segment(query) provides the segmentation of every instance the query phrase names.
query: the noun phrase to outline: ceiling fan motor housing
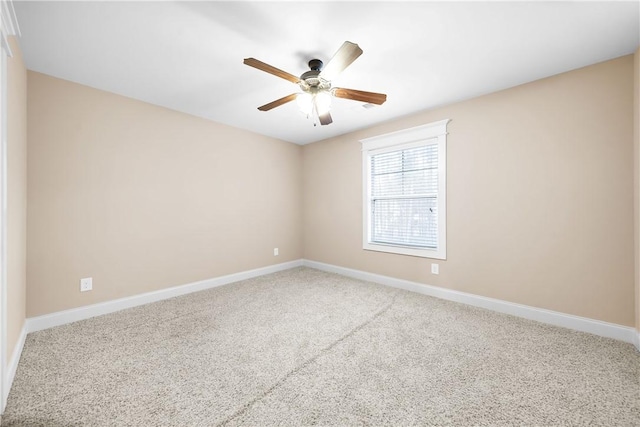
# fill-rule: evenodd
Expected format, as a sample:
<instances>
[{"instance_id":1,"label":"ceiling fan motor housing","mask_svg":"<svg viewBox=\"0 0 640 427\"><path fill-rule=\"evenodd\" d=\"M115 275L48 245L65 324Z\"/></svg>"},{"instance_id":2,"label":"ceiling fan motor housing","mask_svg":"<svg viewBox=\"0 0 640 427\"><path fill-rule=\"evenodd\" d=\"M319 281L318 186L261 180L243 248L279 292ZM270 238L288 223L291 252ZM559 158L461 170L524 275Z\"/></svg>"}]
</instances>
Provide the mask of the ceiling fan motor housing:
<instances>
[{"instance_id":1,"label":"ceiling fan motor housing","mask_svg":"<svg viewBox=\"0 0 640 427\"><path fill-rule=\"evenodd\" d=\"M303 90L307 90L311 88L324 89L329 89L331 86L330 82L319 76L323 67L323 62L318 59L313 59L308 62L310 69L311 70L304 73L300 76L301 82L301 86Z\"/></svg>"}]
</instances>

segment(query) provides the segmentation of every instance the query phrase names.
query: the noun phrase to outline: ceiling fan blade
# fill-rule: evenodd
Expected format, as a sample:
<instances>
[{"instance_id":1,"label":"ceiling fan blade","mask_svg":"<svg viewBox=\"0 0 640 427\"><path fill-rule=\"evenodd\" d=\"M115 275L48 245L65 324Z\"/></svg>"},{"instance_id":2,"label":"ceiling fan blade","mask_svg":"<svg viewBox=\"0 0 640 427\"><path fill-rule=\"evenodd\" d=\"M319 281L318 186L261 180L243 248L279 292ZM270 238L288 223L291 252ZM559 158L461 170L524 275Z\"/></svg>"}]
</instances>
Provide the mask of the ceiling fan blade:
<instances>
[{"instance_id":1,"label":"ceiling fan blade","mask_svg":"<svg viewBox=\"0 0 640 427\"><path fill-rule=\"evenodd\" d=\"M300 82L300 78L293 75L270 65L258 60L254 58L245 58L243 63L250 66L274 75L281 78L288 80L296 84Z\"/></svg>"},{"instance_id":2,"label":"ceiling fan blade","mask_svg":"<svg viewBox=\"0 0 640 427\"><path fill-rule=\"evenodd\" d=\"M353 100L380 105L386 101L387 95L385 94L369 92L351 89L339 88L332 89L332 93L335 97Z\"/></svg>"},{"instance_id":3,"label":"ceiling fan blade","mask_svg":"<svg viewBox=\"0 0 640 427\"><path fill-rule=\"evenodd\" d=\"M318 115L321 125L327 125L332 123L332 118L329 112L327 111L326 113Z\"/></svg>"},{"instance_id":4,"label":"ceiling fan blade","mask_svg":"<svg viewBox=\"0 0 640 427\"><path fill-rule=\"evenodd\" d=\"M330 81L338 75L360 56L363 52L361 48L356 44L346 40L322 70L320 76L325 79Z\"/></svg>"},{"instance_id":5,"label":"ceiling fan blade","mask_svg":"<svg viewBox=\"0 0 640 427\"><path fill-rule=\"evenodd\" d=\"M269 103L259 107L257 108L261 111L268 111L276 107L280 106L284 104L292 101L296 99L298 94L291 94L286 96Z\"/></svg>"}]
</instances>

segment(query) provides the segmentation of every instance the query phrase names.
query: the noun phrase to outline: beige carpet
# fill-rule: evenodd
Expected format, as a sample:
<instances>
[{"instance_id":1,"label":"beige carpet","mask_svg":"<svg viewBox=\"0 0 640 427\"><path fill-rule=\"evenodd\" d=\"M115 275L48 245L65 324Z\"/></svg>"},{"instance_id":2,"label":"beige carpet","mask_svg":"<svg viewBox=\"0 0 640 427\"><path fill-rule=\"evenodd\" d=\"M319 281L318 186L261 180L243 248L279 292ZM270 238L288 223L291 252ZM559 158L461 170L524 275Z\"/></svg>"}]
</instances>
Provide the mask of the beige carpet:
<instances>
[{"instance_id":1,"label":"beige carpet","mask_svg":"<svg viewBox=\"0 0 640 427\"><path fill-rule=\"evenodd\" d=\"M629 344L550 326L306 268L298 268L28 335L1 426L149 426L394 425L569 425L640 426L640 353Z\"/></svg>"}]
</instances>

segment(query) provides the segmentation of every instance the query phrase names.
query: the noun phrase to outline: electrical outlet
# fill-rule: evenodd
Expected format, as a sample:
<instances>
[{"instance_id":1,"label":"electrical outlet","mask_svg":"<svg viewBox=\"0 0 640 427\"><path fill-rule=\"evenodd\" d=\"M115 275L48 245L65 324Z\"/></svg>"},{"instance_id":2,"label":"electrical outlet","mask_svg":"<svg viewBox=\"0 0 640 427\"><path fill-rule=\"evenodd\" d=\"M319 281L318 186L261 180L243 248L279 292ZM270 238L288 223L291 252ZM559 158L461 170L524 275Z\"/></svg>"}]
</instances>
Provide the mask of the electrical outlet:
<instances>
[{"instance_id":1,"label":"electrical outlet","mask_svg":"<svg viewBox=\"0 0 640 427\"><path fill-rule=\"evenodd\" d=\"M278 256L279 254L279 250L278 248L274 248L273 252L274 256Z\"/></svg>"},{"instance_id":2,"label":"electrical outlet","mask_svg":"<svg viewBox=\"0 0 640 427\"><path fill-rule=\"evenodd\" d=\"M439 264L432 263L431 266L431 273L437 275L439 274Z\"/></svg>"},{"instance_id":3,"label":"electrical outlet","mask_svg":"<svg viewBox=\"0 0 640 427\"><path fill-rule=\"evenodd\" d=\"M80 290L81 292L90 291L92 290L92 278L84 278L80 280Z\"/></svg>"}]
</instances>

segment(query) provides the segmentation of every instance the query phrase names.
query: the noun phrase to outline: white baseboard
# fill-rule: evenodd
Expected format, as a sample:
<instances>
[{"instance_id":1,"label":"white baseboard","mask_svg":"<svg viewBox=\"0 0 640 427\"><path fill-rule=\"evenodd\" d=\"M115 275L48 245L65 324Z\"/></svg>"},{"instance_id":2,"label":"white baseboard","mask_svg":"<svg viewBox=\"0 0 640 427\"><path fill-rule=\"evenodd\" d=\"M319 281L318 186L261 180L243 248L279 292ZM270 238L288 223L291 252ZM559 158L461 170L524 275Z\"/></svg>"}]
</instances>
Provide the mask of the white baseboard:
<instances>
[{"instance_id":1,"label":"white baseboard","mask_svg":"<svg viewBox=\"0 0 640 427\"><path fill-rule=\"evenodd\" d=\"M12 386L20 359L25 342L27 333L26 322L24 324L17 342L16 343L12 354L10 359L8 363L7 370L6 380L5 386L3 390L4 394L2 397L2 411L3 413L7 402L8 396Z\"/></svg>"},{"instance_id":2,"label":"white baseboard","mask_svg":"<svg viewBox=\"0 0 640 427\"><path fill-rule=\"evenodd\" d=\"M638 331L633 328L620 325L524 305L448 289L395 278L304 259L303 265L309 267L342 275L414 292L447 300L461 303L544 323L615 339L634 344L640 350Z\"/></svg>"},{"instance_id":3,"label":"white baseboard","mask_svg":"<svg viewBox=\"0 0 640 427\"><path fill-rule=\"evenodd\" d=\"M114 300L71 309L26 319L26 332L28 333L46 329L122 310L187 294L225 285L236 282L304 265L302 259L246 271L164 289Z\"/></svg>"},{"instance_id":4,"label":"white baseboard","mask_svg":"<svg viewBox=\"0 0 640 427\"><path fill-rule=\"evenodd\" d=\"M9 365L7 384L12 382L25 338L25 334L109 313L224 285L304 265L313 268L423 294L447 300L458 302L524 318L623 341L634 344L640 352L640 333L633 328L553 311L438 287L314 261L308 260L297 260L264 267L138 295L49 314L27 319L24 328Z\"/></svg>"}]
</instances>

